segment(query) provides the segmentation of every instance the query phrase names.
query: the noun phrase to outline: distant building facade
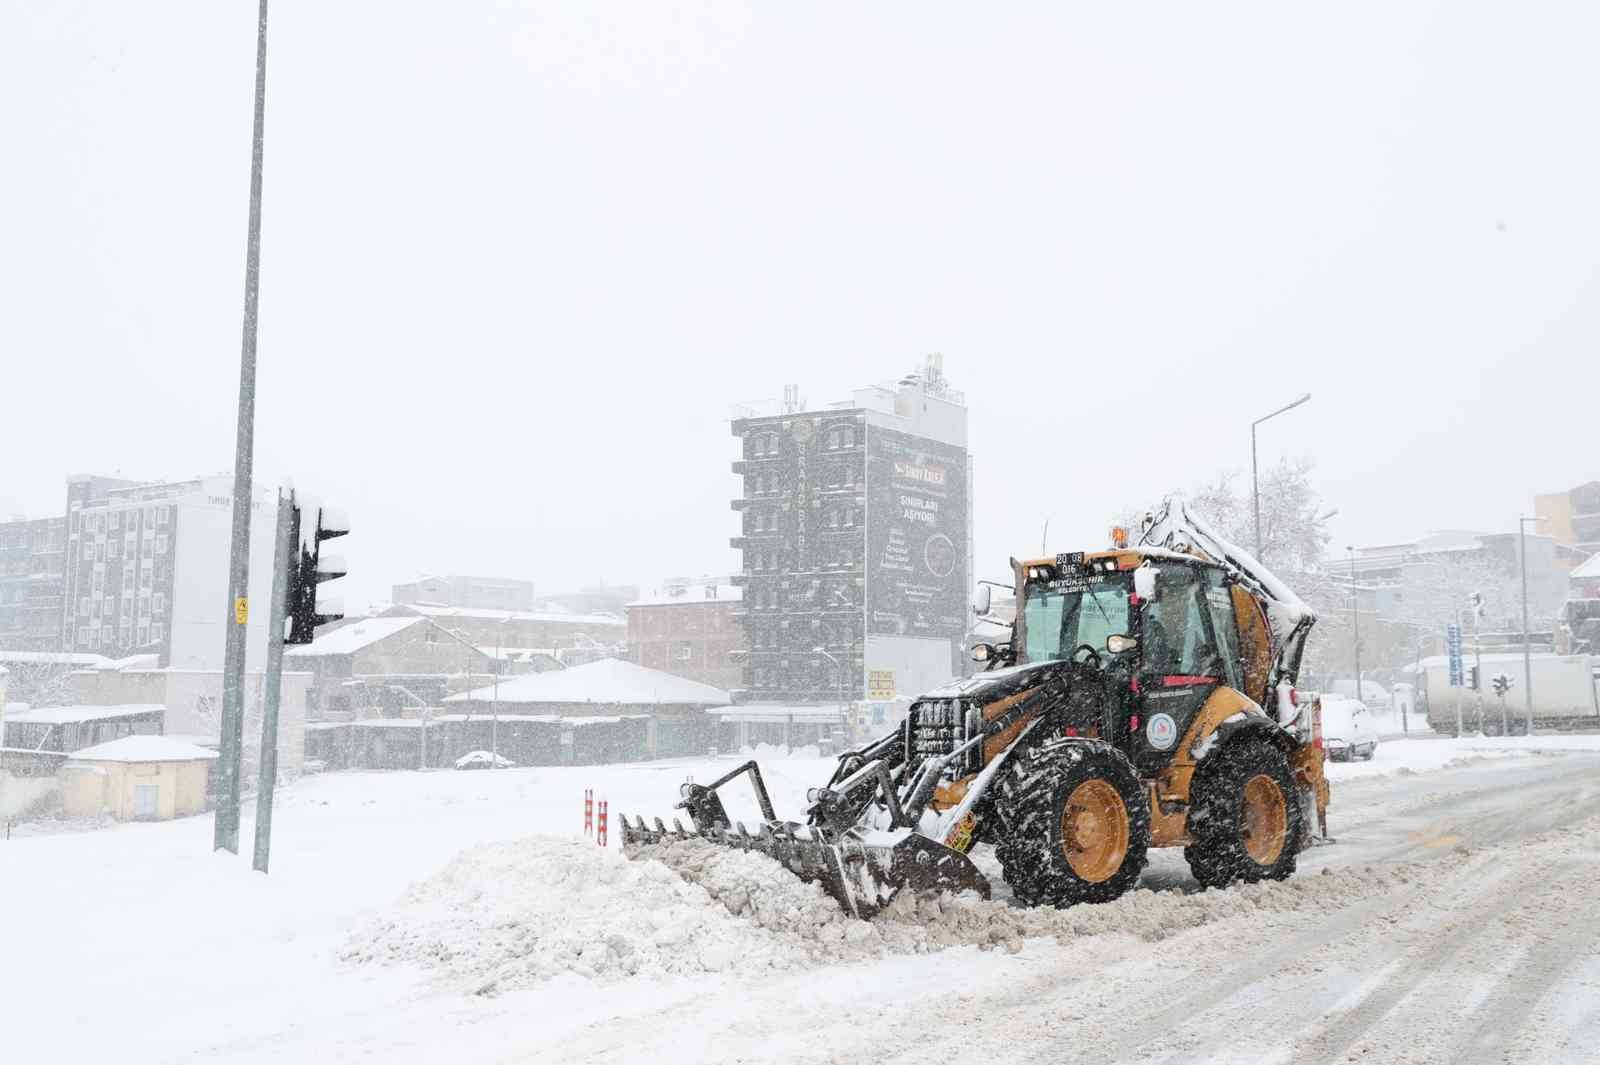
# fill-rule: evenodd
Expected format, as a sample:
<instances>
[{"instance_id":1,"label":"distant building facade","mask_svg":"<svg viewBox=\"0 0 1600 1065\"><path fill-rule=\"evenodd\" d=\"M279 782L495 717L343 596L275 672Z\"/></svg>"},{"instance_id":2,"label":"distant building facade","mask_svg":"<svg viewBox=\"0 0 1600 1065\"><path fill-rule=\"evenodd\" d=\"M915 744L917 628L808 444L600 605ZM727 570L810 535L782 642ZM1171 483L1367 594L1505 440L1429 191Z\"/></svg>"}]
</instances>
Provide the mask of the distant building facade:
<instances>
[{"instance_id":1,"label":"distant building facade","mask_svg":"<svg viewBox=\"0 0 1600 1065\"><path fill-rule=\"evenodd\" d=\"M732 468L743 488L731 505L740 514L740 534L730 542L742 554L740 620L748 638L749 658L740 702L855 702L864 698L868 671L891 676L898 692L923 691L963 672L971 570L971 474L964 399L946 380L937 356L897 384L857 390L847 402L807 410L792 387L777 410L746 409L731 423L741 451Z\"/></svg>"},{"instance_id":2,"label":"distant building facade","mask_svg":"<svg viewBox=\"0 0 1600 1065\"><path fill-rule=\"evenodd\" d=\"M0 649L52 651L59 649L61 643L67 537L65 516L0 523Z\"/></svg>"},{"instance_id":3,"label":"distant building facade","mask_svg":"<svg viewBox=\"0 0 1600 1065\"><path fill-rule=\"evenodd\" d=\"M392 602L398 605L425 604L438 606L511 611L532 611L534 607L534 585L532 581L504 578L467 576L422 576L415 581L392 586Z\"/></svg>"},{"instance_id":4,"label":"distant building facade","mask_svg":"<svg viewBox=\"0 0 1600 1065\"><path fill-rule=\"evenodd\" d=\"M1535 516L1542 519L1537 528L1539 532L1552 537L1559 542L1575 547L1587 557L1600 552L1600 481L1591 481L1563 492L1535 495Z\"/></svg>"},{"instance_id":5,"label":"distant building facade","mask_svg":"<svg viewBox=\"0 0 1600 1065\"><path fill-rule=\"evenodd\" d=\"M737 613L742 601L742 588L716 578L706 580L669 582L660 590L627 603L627 649L630 662L725 690L742 686L744 666L737 653L747 649L744 630Z\"/></svg>"},{"instance_id":6,"label":"distant building facade","mask_svg":"<svg viewBox=\"0 0 1600 1065\"><path fill-rule=\"evenodd\" d=\"M191 669L219 669L222 664L226 623L228 558L231 544L232 476L220 475L173 482L145 483L90 476L69 478L62 642L64 650L98 653L114 658L156 653L162 665ZM270 588L274 530L271 505L264 490L257 488L252 497L250 599L265 604ZM265 659L266 610L251 612L247 647L252 668L260 669Z\"/></svg>"},{"instance_id":7,"label":"distant building facade","mask_svg":"<svg viewBox=\"0 0 1600 1065\"><path fill-rule=\"evenodd\" d=\"M535 611L510 611L436 606L428 604L397 604L382 612L382 617L427 617L449 634L513 665L520 659L552 654L565 666L623 654L627 626L623 616Z\"/></svg>"}]
</instances>

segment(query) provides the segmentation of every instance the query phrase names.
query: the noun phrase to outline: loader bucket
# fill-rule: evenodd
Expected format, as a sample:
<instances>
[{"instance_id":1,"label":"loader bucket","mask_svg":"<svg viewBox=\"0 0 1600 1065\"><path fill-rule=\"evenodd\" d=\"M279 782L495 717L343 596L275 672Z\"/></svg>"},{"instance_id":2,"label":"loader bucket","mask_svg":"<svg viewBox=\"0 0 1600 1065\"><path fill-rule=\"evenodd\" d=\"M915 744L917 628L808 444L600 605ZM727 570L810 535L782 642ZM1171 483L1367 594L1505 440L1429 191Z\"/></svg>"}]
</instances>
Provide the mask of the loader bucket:
<instances>
[{"instance_id":1,"label":"loader bucket","mask_svg":"<svg viewBox=\"0 0 1600 1065\"><path fill-rule=\"evenodd\" d=\"M803 880L819 884L848 914L864 919L873 917L903 889L923 894L972 890L988 899L990 892L989 882L966 855L909 829L860 835L849 833L834 842L816 838L812 829L792 824L763 824L753 833L741 823L686 830L675 820L670 830L657 818L651 827L640 817L621 816L624 854L648 856L650 847L667 842L700 839L713 844L761 853L775 860Z\"/></svg>"}]
</instances>

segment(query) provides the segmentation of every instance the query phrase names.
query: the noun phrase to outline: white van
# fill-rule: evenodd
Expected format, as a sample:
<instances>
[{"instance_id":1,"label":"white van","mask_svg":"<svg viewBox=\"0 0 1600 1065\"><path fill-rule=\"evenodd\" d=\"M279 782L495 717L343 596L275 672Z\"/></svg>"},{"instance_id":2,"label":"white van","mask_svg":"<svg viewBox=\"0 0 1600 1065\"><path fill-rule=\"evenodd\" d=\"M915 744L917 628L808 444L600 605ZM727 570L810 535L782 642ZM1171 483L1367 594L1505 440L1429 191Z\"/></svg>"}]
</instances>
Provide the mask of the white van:
<instances>
[{"instance_id":1,"label":"white van","mask_svg":"<svg viewBox=\"0 0 1600 1065\"><path fill-rule=\"evenodd\" d=\"M1351 761L1357 758L1372 759L1380 738L1371 713L1364 703L1351 698L1332 697L1324 696L1321 702L1324 744L1331 758L1336 761Z\"/></svg>"}]
</instances>

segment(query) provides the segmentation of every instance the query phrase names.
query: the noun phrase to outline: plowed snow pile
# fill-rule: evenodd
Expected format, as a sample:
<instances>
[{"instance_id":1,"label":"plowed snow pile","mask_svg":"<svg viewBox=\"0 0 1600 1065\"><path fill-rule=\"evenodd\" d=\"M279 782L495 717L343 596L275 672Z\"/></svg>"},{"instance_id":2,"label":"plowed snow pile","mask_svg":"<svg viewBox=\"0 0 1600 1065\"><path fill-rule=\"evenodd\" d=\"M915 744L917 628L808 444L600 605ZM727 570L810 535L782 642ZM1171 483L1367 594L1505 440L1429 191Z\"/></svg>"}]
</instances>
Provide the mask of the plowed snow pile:
<instances>
[{"instance_id":1,"label":"plowed snow pile","mask_svg":"<svg viewBox=\"0 0 1600 1065\"><path fill-rule=\"evenodd\" d=\"M1378 867L1191 894L1137 890L1110 904L1058 910L1026 910L968 895L919 899L902 894L873 922L851 919L817 886L802 882L770 858L694 840L661 844L648 859L630 860L575 839L540 838L468 849L438 875L413 887L400 903L351 936L340 956L353 963L413 964L466 991L484 994L535 984L567 972L607 982L629 976L795 969L893 954L922 953L960 945L1019 949L1024 938L1124 934L1154 941L1191 927L1250 914L1336 908L1409 880L1417 870L1402 866Z\"/></svg>"}]
</instances>

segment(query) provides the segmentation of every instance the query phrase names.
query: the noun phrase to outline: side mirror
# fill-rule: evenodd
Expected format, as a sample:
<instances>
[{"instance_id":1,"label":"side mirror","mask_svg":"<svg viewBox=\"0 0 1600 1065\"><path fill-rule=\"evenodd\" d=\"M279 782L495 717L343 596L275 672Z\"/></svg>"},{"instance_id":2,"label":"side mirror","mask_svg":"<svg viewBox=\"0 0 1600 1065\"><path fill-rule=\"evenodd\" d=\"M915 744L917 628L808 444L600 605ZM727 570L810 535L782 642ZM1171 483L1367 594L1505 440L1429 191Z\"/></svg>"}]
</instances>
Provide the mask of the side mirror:
<instances>
[{"instance_id":1,"label":"side mirror","mask_svg":"<svg viewBox=\"0 0 1600 1065\"><path fill-rule=\"evenodd\" d=\"M1143 600L1149 600L1155 597L1157 581L1157 569L1147 564L1133 570L1133 580L1135 593Z\"/></svg>"},{"instance_id":2,"label":"side mirror","mask_svg":"<svg viewBox=\"0 0 1600 1065\"><path fill-rule=\"evenodd\" d=\"M1139 641L1134 637L1122 634L1112 634L1107 637L1105 646L1109 653L1118 654L1136 649Z\"/></svg>"},{"instance_id":3,"label":"side mirror","mask_svg":"<svg viewBox=\"0 0 1600 1065\"><path fill-rule=\"evenodd\" d=\"M982 663L991 660L995 655L995 649L992 644L984 643L977 643L971 649L971 659L975 662Z\"/></svg>"},{"instance_id":4,"label":"side mirror","mask_svg":"<svg viewBox=\"0 0 1600 1065\"><path fill-rule=\"evenodd\" d=\"M972 607L974 614L980 616L988 614L992 604L992 591L989 585L979 585L974 596Z\"/></svg>"}]
</instances>

